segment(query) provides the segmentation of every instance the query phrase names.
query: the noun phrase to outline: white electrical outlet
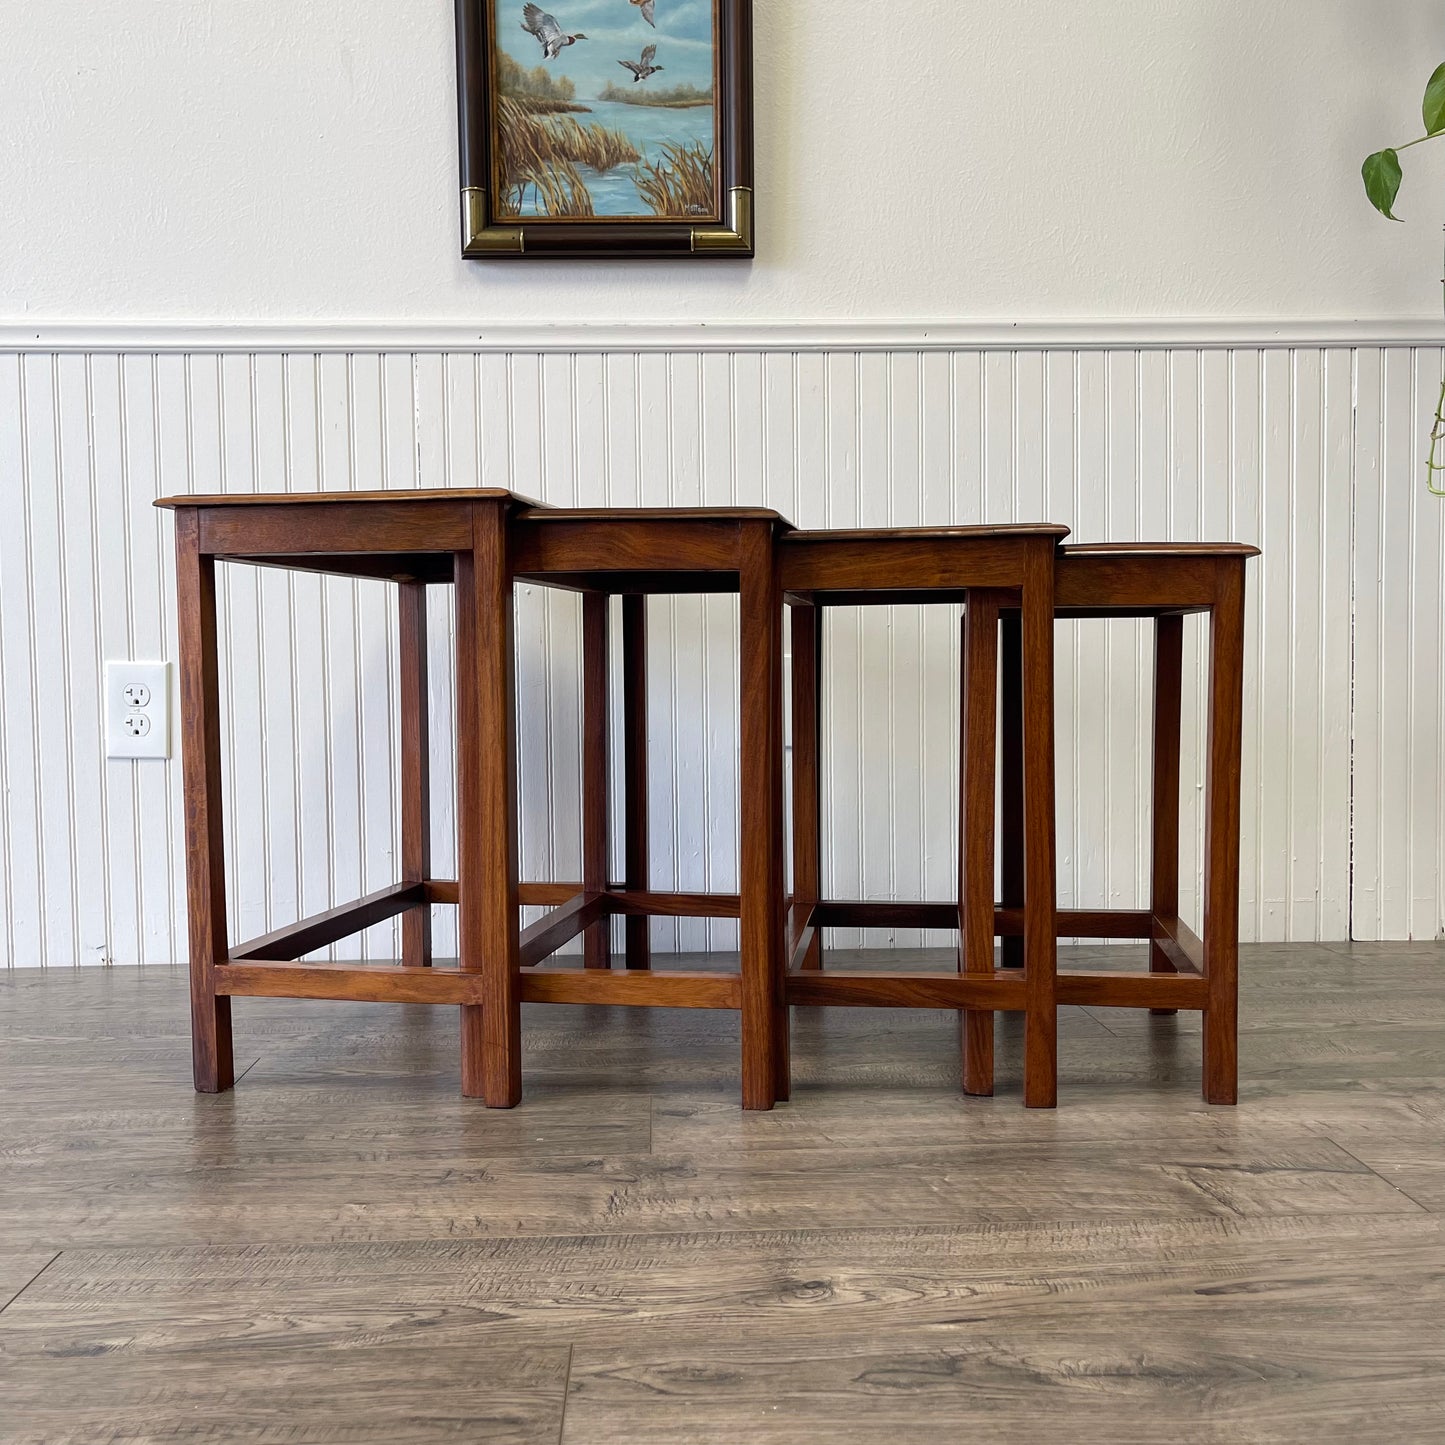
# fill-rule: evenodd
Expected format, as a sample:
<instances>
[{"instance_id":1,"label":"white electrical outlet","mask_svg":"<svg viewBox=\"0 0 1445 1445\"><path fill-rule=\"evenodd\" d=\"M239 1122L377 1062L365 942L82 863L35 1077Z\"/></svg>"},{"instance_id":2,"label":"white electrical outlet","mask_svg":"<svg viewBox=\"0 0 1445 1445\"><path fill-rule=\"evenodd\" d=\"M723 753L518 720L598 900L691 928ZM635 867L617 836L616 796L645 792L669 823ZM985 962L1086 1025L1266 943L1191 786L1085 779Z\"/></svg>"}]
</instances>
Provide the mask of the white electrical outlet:
<instances>
[{"instance_id":1,"label":"white electrical outlet","mask_svg":"<svg viewBox=\"0 0 1445 1445\"><path fill-rule=\"evenodd\" d=\"M107 725L107 755L113 758L166 758L170 756L169 723L170 701L169 662L108 661L105 665L105 682Z\"/></svg>"}]
</instances>

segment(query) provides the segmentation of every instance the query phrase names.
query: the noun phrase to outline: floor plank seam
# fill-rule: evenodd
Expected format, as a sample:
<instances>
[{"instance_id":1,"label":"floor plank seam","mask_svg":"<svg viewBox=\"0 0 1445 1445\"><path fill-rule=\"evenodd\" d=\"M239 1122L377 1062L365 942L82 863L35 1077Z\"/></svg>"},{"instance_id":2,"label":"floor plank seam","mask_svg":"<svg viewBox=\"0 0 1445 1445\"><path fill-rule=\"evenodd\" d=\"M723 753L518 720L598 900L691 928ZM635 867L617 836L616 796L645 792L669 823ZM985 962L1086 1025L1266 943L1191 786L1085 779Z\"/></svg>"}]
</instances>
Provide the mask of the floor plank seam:
<instances>
[{"instance_id":1,"label":"floor plank seam","mask_svg":"<svg viewBox=\"0 0 1445 1445\"><path fill-rule=\"evenodd\" d=\"M756 1227L677 1230L609 1231L586 1233L519 1233L510 1230L463 1236L435 1234L299 1238L259 1242L251 1239L237 1248L329 1249L338 1248L388 1248L425 1245L493 1245L501 1243L623 1246L649 1242L676 1243L685 1239L740 1241L782 1236L825 1242L832 1237L893 1236L901 1232L945 1236L962 1232L1010 1231L1025 1234L1039 1230L1093 1230L1113 1216L1083 1213L1002 1219L969 1217L946 1223L817 1226L773 1223ZM1172 1226L1229 1226L1275 1224L1284 1219L1303 1227L1324 1227L1349 1219L1442 1218L1412 1199L1415 1210L1386 1214L1378 1212L1276 1214L1239 1211L1234 1205L1226 1205L1227 1213L1158 1212L1137 1223L1166 1223ZM154 1240L67 1244L59 1253L91 1251L150 1253L159 1247ZM233 1246L233 1239L218 1238L165 1246L168 1250L204 1252Z\"/></svg>"},{"instance_id":2,"label":"floor plank seam","mask_svg":"<svg viewBox=\"0 0 1445 1445\"><path fill-rule=\"evenodd\" d=\"M1374 1176L1380 1179L1424 1213L1433 1214L1437 1212L1413 1197L1403 1188L1387 1176L1366 1163L1351 1150L1331 1136L1325 1135L1332 1143Z\"/></svg>"},{"instance_id":3,"label":"floor plank seam","mask_svg":"<svg viewBox=\"0 0 1445 1445\"><path fill-rule=\"evenodd\" d=\"M61 1249L55 1251L40 1269L28 1280L8 1299L0 1307L1 1315L20 1299L35 1283L61 1256L66 1251Z\"/></svg>"},{"instance_id":4,"label":"floor plank seam","mask_svg":"<svg viewBox=\"0 0 1445 1445\"><path fill-rule=\"evenodd\" d=\"M1083 1013L1094 1021L1112 1037L1117 1038L1122 1037L1114 1029L1110 1028L1106 1021L1100 1016L1100 1011L1087 1007L1082 1009Z\"/></svg>"},{"instance_id":5,"label":"floor plank seam","mask_svg":"<svg viewBox=\"0 0 1445 1445\"><path fill-rule=\"evenodd\" d=\"M336 1249L385 1250L434 1246L441 1250L502 1244L576 1246L602 1245L630 1248L662 1243L681 1247L682 1241L703 1239L752 1240L774 1236L787 1241L802 1237L825 1243L831 1239L886 1240L900 1235L946 1237L960 1233L1010 1232L1026 1235L1039 1231L1116 1229L1127 1234L1157 1222L1180 1228L1199 1227L1231 1234L1237 1226L1331 1230L1351 1224L1362 1225L1386 1219L1440 1220L1445 1216L1413 1201L1418 1211L1382 1215L1379 1211L1269 1213L1158 1213L1124 1224L1111 1214L1041 1214L1025 1219L963 1219L951 1222L850 1225L773 1225L745 1229L711 1228L622 1232L521 1234L510 1232L459 1237L449 1234L321 1239L291 1238L236 1243L226 1238L193 1242L158 1244L154 1239L137 1242L94 1242L64 1245L56 1254L152 1254L160 1250L172 1254L235 1250L328 1251Z\"/></svg>"},{"instance_id":6,"label":"floor plank seam","mask_svg":"<svg viewBox=\"0 0 1445 1445\"><path fill-rule=\"evenodd\" d=\"M569 1343L567 1360L564 1373L564 1382L558 1428L557 1445L564 1445L568 1405L570 1393L570 1381L575 1353L575 1343Z\"/></svg>"},{"instance_id":7,"label":"floor plank seam","mask_svg":"<svg viewBox=\"0 0 1445 1445\"><path fill-rule=\"evenodd\" d=\"M262 1056L257 1056L246 1068L236 1075L234 1082L237 1084L259 1064Z\"/></svg>"}]
</instances>

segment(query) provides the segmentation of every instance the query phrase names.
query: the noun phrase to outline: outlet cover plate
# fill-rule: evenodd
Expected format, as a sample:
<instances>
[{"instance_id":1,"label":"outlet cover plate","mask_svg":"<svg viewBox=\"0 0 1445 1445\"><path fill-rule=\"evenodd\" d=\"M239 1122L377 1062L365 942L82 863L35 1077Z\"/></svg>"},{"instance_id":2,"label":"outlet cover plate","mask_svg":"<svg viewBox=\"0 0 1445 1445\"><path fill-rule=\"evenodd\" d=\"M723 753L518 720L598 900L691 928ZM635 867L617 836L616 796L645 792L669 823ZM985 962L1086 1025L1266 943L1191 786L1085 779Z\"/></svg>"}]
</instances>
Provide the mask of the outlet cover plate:
<instances>
[{"instance_id":1,"label":"outlet cover plate","mask_svg":"<svg viewBox=\"0 0 1445 1445\"><path fill-rule=\"evenodd\" d=\"M170 663L164 662L107 661L105 665L105 686L107 729L107 757L127 759L166 758L170 757ZM138 687L148 700L138 708L125 695ZM149 727L134 731L138 717L145 717Z\"/></svg>"}]
</instances>

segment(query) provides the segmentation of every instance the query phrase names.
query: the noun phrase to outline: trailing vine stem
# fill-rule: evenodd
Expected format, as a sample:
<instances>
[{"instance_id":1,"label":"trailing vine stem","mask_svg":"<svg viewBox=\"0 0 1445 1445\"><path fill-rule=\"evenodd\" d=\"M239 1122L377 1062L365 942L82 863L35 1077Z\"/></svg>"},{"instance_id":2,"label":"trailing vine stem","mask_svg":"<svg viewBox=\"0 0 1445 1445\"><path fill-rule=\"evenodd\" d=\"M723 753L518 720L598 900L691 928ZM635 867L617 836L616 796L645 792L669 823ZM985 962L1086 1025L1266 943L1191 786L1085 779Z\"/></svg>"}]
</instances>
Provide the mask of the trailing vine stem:
<instances>
[{"instance_id":1,"label":"trailing vine stem","mask_svg":"<svg viewBox=\"0 0 1445 1445\"><path fill-rule=\"evenodd\" d=\"M1445 470L1445 461L1441 455L1442 446L1445 446L1445 376L1442 376L1441 387L1430 435L1430 447L1426 464L1427 476L1427 487L1430 493L1437 496L1445 496L1445 487L1436 484ZM1445 304L1445 274L1442 274L1442 304ZM1445 271L1445 260L1442 260L1442 271Z\"/></svg>"},{"instance_id":2,"label":"trailing vine stem","mask_svg":"<svg viewBox=\"0 0 1445 1445\"><path fill-rule=\"evenodd\" d=\"M1425 133L1404 143L1375 152L1366 158L1360 169L1367 197L1378 212L1391 221L1399 221L1393 210L1402 182L1399 152L1445 136L1445 62L1435 68L1426 85L1421 105L1421 114ZM1445 498L1445 485L1436 484L1445 481L1445 375L1442 375L1441 388L1430 433L1430 443L1426 464L1426 483L1431 494ZM1445 274L1442 274L1442 293L1445 293Z\"/></svg>"}]
</instances>

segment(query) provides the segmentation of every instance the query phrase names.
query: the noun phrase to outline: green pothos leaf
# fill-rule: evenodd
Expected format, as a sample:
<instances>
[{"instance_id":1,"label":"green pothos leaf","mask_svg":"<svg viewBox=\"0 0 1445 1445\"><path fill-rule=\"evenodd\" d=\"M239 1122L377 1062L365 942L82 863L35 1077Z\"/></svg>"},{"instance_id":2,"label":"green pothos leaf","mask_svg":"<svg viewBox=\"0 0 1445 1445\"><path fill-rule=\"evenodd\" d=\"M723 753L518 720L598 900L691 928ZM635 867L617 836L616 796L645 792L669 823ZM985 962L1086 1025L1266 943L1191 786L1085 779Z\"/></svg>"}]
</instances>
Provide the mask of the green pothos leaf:
<instances>
[{"instance_id":1,"label":"green pothos leaf","mask_svg":"<svg viewBox=\"0 0 1445 1445\"><path fill-rule=\"evenodd\" d=\"M1394 149L1386 149L1370 155L1362 165L1362 177L1367 195L1370 201L1380 213L1389 219L1399 221L1398 217L1393 214L1393 207L1402 181L1402 172L1397 153Z\"/></svg>"},{"instance_id":2,"label":"green pothos leaf","mask_svg":"<svg viewBox=\"0 0 1445 1445\"><path fill-rule=\"evenodd\" d=\"M1422 113L1427 135L1434 135L1445 129L1445 62L1434 71L1427 84L1422 103Z\"/></svg>"}]
</instances>

